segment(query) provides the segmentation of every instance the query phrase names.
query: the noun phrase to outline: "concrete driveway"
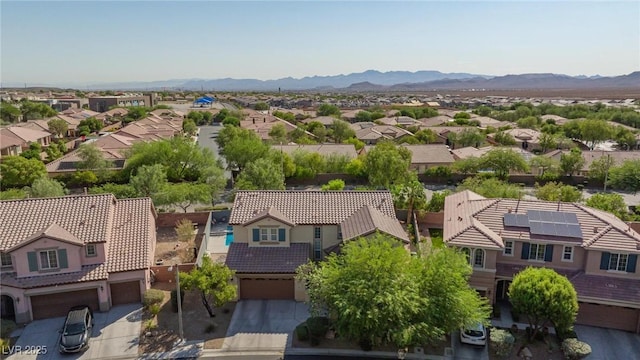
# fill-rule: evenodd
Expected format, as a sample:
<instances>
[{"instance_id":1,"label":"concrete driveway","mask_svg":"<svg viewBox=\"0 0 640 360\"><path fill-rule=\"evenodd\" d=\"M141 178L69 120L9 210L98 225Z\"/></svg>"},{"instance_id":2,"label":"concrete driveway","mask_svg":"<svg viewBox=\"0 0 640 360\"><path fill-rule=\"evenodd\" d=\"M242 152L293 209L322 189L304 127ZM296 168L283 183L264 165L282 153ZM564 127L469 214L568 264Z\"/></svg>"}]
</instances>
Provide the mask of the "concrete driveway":
<instances>
[{"instance_id":1,"label":"concrete driveway","mask_svg":"<svg viewBox=\"0 0 640 360\"><path fill-rule=\"evenodd\" d=\"M635 356L640 356L640 335L622 331L582 325L575 325L574 328L579 340L586 342L591 346L592 354L585 358L587 360L606 360L631 359Z\"/></svg>"},{"instance_id":2,"label":"concrete driveway","mask_svg":"<svg viewBox=\"0 0 640 360\"><path fill-rule=\"evenodd\" d=\"M488 349L488 345L482 346L484 347L474 345L464 344L460 342L460 334L457 330L456 332L452 333L452 346L454 353L454 359L461 360L489 360Z\"/></svg>"},{"instance_id":3,"label":"concrete driveway","mask_svg":"<svg viewBox=\"0 0 640 360\"><path fill-rule=\"evenodd\" d=\"M61 317L34 321L30 323L23 329L16 343L15 349L45 348L47 353L35 354L15 353L7 358L12 360L35 359L41 360L60 359L100 359L118 356L122 356L134 358L138 357L138 344L141 325L142 308L140 304L114 306L110 311L102 313L94 313L95 319L92 337L90 341L90 347L83 353L61 355L58 350L59 331L63 326L65 318Z\"/></svg>"},{"instance_id":4,"label":"concrete driveway","mask_svg":"<svg viewBox=\"0 0 640 360\"><path fill-rule=\"evenodd\" d=\"M295 327L309 317L308 305L291 300L241 300L236 306L222 348L224 350L242 351L247 350L265 350L284 351L287 346L291 346L292 337Z\"/></svg>"}]
</instances>

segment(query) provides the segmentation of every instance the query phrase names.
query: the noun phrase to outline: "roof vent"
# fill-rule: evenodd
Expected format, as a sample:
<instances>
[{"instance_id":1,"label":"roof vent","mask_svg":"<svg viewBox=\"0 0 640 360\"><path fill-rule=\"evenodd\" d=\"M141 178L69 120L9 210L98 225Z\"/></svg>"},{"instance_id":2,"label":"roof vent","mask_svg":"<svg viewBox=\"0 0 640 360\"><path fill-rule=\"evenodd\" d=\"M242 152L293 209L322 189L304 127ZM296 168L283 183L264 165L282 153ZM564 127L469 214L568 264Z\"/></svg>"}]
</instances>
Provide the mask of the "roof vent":
<instances>
[{"instance_id":1,"label":"roof vent","mask_svg":"<svg viewBox=\"0 0 640 360\"><path fill-rule=\"evenodd\" d=\"M597 226L593 228L593 232L596 233L600 232L599 231L599 229Z\"/></svg>"},{"instance_id":2,"label":"roof vent","mask_svg":"<svg viewBox=\"0 0 640 360\"><path fill-rule=\"evenodd\" d=\"M508 209L508 213L512 213L512 209L510 206Z\"/></svg>"},{"instance_id":3,"label":"roof vent","mask_svg":"<svg viewBox=\"0 0 640 360\"><path fill-rule=\"evenodd\" d=\"M462 217L458 216L458 221L462 221L464 219Z\"/></svg>"},{"instance_id":4,"label":"roof vent","mask_svg":"<svg viewBox=\"0 0 640 360\"><path fill-rule=\"evenodd\" d=\"M611 288L617 288L617 285L616 285L612 283L608 283L607 282L606 287Z\"/></svg>"}]
</instances>

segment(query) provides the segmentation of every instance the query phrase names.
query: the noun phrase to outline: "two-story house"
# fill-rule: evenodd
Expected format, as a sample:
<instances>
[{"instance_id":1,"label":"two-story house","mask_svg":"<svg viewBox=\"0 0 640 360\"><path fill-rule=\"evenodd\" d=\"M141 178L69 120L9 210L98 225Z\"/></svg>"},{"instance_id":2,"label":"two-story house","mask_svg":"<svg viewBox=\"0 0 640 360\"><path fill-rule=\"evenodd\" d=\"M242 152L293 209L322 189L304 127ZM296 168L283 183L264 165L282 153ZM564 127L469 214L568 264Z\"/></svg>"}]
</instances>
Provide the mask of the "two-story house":
<instances>
[{"instance_id":1,"label":"two-story house","mask_svg":"<svg viewBox=\"0 0 640 360\"><path fill-rule=\"evenodd\" d=\"M391 235L408 245L408 236L396 217L391 194L387 191L239 191L236 195L229 222L233 229L234 240L229 249L226 260L226 265L237 272L234 280L238 285L240 299L294 299L302 302L306 296L304 285L294 281L296 268L312 259L319 261L332 252L338 252L343 241L369 236L378 232Z\"/></svg>"},{"instance_id":2,"label":"two-story house","mask_svg":"<svg viewBox=\"0 0 640 360\"><path fill-rule=\"evenodd\" d=\"M0 201L0 266L2 316L22 323L38 319L65 315L69 308L76 305L88 305L95 311L106 311L114 305L139 302L145 290L150 287L150 272L156 240L156 214L150 198L117 200L112 194L69 196L53 198Z\"/></svg>"},{"instance_id":3,"label":"two-story house","mask_svg":"<svg viewBox=\"0 0 640 360\"><path fill-rule=\"evenodd\" d=\"M488 199L470 191L464 191L448 196L445 201L444 220L444 240L447 245L457 247L467 254L473 271L469 284L494 303L508 300L508 289L514 275L528 266L552 268L569 279L577 291L579 304L577 323L624 330L640 333L640 273L636 271L640 252L640 235L624 222L611 214L574 203L508 199Z\"/></svg>"}]
</instances>

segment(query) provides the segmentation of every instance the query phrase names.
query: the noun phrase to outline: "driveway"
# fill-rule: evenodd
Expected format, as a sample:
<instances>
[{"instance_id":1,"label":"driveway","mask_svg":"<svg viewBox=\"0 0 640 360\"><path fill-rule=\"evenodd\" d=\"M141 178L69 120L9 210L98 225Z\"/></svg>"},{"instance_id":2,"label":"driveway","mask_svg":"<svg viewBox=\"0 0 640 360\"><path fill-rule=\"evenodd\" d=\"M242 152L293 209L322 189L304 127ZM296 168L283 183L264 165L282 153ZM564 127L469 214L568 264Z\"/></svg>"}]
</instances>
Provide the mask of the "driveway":
<instances>
[{"instance_id":1,"label":"driveway","mask_svg":"<svg viewBox=\"0 0 640 360\"><path fill-rule=\"evenodd\" d=\"M291 300L241 300L236 306L222 348L224 350L266 350L283 351L291 345L294 328L309 317L308 306L304 303Z\"/></svg>"},{"instance_id":2,"label":"driveway","mask_svg":"<svg viewBox=\"0 0 640 360\"><path fill-rule=\"evenodd\" d=\"M587 360L606 360L629 359L633 358L633 354L640 355L640 335L622 331L582 325L575 325L574 328L579 340L586 342L591 346L592 354L585 358Z\"/></svg>"},{"instance_id":3,"label":"driveway","mask_svg":"<svg viewBox=\"0 0 640 360\"><path fill-rule=\"evenodd\" d=\"M58 359L97 359L128 356L134 358L138 357L138 344L141 325L142 308L140 304L119 305L104 313L96 312L93 333L90 343L90 347L83 353L61 355L58 350L59 331L63 326L65 318L61 317L34 321L30 323L23 329L15 345L15 349L33 349L37 348L46 349L46 354L26 354L17 352L7 358L12 360L35 359L41 360Z\"/></svg>"},{"instance_id":4,"label":"driveway","mask_svg":"<svg viewBox=\"0 0 640 360\"><path fill-rule=\"evenodd\" d=\"M460 335L458 331L457 331L452 334L452 346L454 353L454 359L461 360L489 360L488 349L488 345L483 346L483 347L460 343Z\"/></svg>"}]
</instances>

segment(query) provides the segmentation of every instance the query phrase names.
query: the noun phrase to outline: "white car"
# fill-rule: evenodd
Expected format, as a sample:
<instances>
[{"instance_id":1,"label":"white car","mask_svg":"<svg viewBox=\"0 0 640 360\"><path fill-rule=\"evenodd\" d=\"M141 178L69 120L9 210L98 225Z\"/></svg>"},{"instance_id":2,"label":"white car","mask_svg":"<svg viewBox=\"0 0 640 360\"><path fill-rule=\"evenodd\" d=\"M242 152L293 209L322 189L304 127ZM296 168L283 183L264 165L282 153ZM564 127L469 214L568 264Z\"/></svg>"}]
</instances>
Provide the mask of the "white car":
<instances>
[{"instance_id":1,"label":"white car","mask_svg":"<svg viewBox=\"0 0 640 360\"><path fill-rule=\"evenodd\" d=\"M460 339L461 343L463 343L482 346L486 345L487 339L487 331L484 325L479 323L472 326L460 329Z\"/></svg>"}]
</instances>

